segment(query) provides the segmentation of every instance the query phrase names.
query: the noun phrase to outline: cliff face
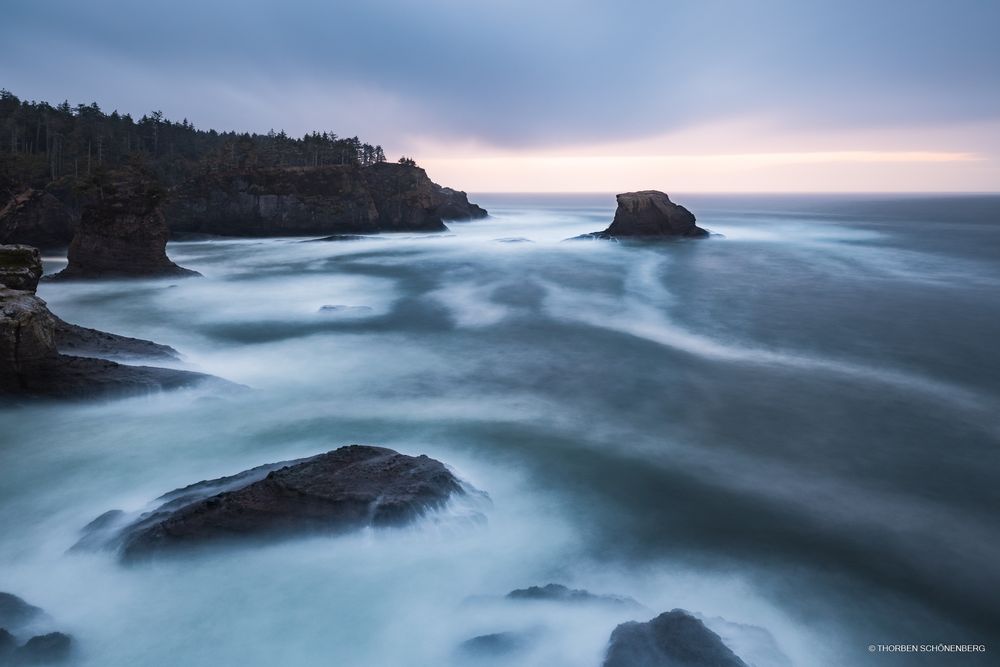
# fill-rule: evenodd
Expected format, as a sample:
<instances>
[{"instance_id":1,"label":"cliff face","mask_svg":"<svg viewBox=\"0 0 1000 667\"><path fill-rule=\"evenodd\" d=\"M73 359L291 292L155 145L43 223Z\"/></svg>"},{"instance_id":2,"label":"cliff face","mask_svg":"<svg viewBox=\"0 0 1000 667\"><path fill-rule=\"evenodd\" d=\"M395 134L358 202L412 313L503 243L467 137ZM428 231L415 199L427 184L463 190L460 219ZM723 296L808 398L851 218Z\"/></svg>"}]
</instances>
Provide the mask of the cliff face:
<instances>
[{"instance_id":1,"label":"cliff face","mask_svg":"<svg viewBox=\"0 0 1000 667\"><path fill-rule=\"evenodd\" d=\"M443 219L467 219L486 216L486 211L468 202L465 194L441 187L431 181L422 168L385 163L367 167L352 165L299 168L270 168L245 170L238 173L214 172L194 178L175 192L166 208L166 218L171 230L178 232L195 232L234 236L323 235L346 233L375 233L385 231L444 231Z\"/></svg>"},{"instance_id":2,"label":"cliff face","mask_svg":"<svg viewBox=\"0 0 1000 667\"><path fill-rule=\"evenodd\" d=\"M21 243L45 249L65 247L70 241L79 220L78 212L47 190L28 189L13 197L7 204L0 209L0 244Z\"/></svg>"},{"instance_id":3,"label":"cliff face","mask_svg":"<svg viewBox=\"0 0 1000 667\"><path fill-rule=\"evenodd\" d=\"M80 224L69 247L67 268L55 277L61 279L172 275L197 275L174 264L166 255L166 246L169 233L161 207L163 192L149 179L142 174L133 172L120 172L113 175L108 182L98 185L83 208Z\"/></svg>"}]
</instances>

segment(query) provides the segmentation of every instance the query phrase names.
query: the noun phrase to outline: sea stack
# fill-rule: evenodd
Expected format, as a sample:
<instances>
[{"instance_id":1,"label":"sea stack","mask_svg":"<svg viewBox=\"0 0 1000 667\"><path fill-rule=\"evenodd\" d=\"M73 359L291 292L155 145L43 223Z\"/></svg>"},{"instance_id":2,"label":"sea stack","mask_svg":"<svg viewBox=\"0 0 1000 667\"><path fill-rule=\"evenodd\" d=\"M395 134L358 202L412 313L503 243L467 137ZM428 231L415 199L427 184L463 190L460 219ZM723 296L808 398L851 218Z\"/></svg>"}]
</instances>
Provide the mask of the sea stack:
<instances>
[{"instance_id":1,"label":"sea stack","mask_svg":"<svg viewBox=\"0 0 1000 667\"><path fill-rule=\"evenodd\" d=\"M166 193L153 175L143 168L132 167L121 171L107 173L92 179L87 203L83 207L80 224L69 247L67 268L54 277L60 279L128 277L191 276L199 274L174 264L167 256L166 249L169 232L161 207Z\"/></svg>"},{"instance_id":2,"label":"sea stack","mask_svg":"<svg viewBox=\"0 0 1000 667\"><path fill-rule=\"evenodd\" d=\"M582 238L615 239L633 238L638 239L655 239L685 237L690 238L699 238L708 236L708 232L696 225L696 218L688 209L672 202L667 194L654 190L617 194L617 208L613 222L606 230L586 235Z\"/></svg>"}]
</instances>

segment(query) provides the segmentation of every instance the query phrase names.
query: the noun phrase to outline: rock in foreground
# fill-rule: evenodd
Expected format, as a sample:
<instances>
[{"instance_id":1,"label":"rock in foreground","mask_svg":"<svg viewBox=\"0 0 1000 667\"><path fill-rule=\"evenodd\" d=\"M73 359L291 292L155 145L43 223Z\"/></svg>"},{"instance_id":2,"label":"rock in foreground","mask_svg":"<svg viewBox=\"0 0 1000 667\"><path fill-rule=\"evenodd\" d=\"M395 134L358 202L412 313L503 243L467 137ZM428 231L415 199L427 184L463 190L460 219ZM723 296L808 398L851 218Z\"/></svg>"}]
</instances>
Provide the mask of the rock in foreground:
<instances>
[{"instance_id":1,"label":"rock in foreground","mask_svg":"<svg viewBox=\"0 0 1000 667\"><path fill-rule=\"evenodd\" d=\"M618 205L613 222L606 230L585 235L581 238L614 239L634 238L639 239L656 239L676 237L698 238L708 236L708 232L697 226L695 216L686 208L671 202L667 194L659 191L651 190L617 194Z\"/></svg>"},{"instance_id":2,"label":"rock in foreground","mask_svg":"<svg viewBox=\"0 0 1000 667\"><path fill-rule=\"evenodd\" d=\"M749 667L724 644L719 636L707 628L700 620L683 610L675 609L644 623L630 622L619 625L612 633L603 667Z\"/></svg>"},{"instance_id":3,"label":"rock in foreground","mask_svg":"<svg viewBox=\"0 0 1000 667\"><path fill-rule=\"evenodd\" d=\"M119 549L123 559L128 560L170 550L231 541L314 533L333 534L366 527L401 526L445 505L452 497L467 494L467 488L441 463L424 455L413 457L380 447L349 445L317 456L261 466L230 477L201 482L161 496L159 507L132 520L122 512L107 513L88 526L78 547L109 547Z\"/></svg>"}]
</instances>

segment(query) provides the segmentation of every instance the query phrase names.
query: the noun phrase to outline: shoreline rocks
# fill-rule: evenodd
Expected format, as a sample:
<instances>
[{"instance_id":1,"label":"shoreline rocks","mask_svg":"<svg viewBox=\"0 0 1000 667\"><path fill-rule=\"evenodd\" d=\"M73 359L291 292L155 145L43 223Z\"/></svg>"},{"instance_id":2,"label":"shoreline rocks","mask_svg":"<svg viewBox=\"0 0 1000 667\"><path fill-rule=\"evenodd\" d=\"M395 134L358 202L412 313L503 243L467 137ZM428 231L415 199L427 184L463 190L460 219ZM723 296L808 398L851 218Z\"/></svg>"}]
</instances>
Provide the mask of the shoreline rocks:
<instances>
[{"instance_id":1,"label":"shoreline rocks","mask_svg":"<svg viewBox=\"0 0 1000 667\"><path fill-rule=\"evenodd\" d=\"M41 398L85 398L112 393L147 392L189 386L208 380L223 381L204 374L172 369L118 364L107 357L176 359L178 355L172 348L149 341L111 334L67 323L51 313L46 303L34 293L42 270L37 250L21 246L0 246L0 257L15 257L0 273L0 280L28 289L12 289L4 282L0 282L0 397ZM72 356L64 352L74 352L83 356Z\"/></svg>"},{"instance_id":2,"label":"shoreline rocks","mask_svg":"<svg viewBox=\"0 0 1000 667\"><path fill-rule=\"evenodd\" d=\"M112 548L126 561L199 546L309 534L336 534L367 527L388 527L406 525L428 512L442 508L452 498L473 492L440 462L423 455L411 457L383 447L351 445L311 457L260 466L232 476L200 482L161 496L156 508L135 518L114 510L103 515L84 528L84 535L75 548Z\"/></svg>"},{"instance_id":3,"label":"shoreline rocks","mask_svg":"<svg viewBox=\"0 0 1000 667\"><path fill-rule=\"evenodd\" d=\"M670 238L703 238L709 236L709 232L697 226L695 216L686 208L670 201L669 196L661 191L649 190L618 194L616 198L618 204L613 222L603 231L582 235L577 239L600 239L609 240L628 239L651 240Z\"/></svg>"}]
</instances>

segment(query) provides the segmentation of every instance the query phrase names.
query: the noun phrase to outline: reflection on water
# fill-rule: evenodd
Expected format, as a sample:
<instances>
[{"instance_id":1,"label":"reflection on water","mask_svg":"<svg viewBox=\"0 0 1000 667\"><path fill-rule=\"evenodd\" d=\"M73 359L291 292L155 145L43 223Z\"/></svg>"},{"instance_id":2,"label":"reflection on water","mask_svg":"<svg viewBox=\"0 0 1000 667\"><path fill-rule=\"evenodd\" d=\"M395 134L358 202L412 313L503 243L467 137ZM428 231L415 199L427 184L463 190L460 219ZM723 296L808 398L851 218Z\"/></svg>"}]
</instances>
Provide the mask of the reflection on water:
<instances>
[{"instance_id":1,"label":"reflection on water","mask_svg":"<svg viewBox=\"0 0 1000 667\"><path fill-rule=\"evenodd\" d=\"M607 226L614 198L584 196L482 197L493 218L451 225L451 234L386 236L362 241L308 243L298 239L196 241L170 244L172 259L205 275L204 279L43 285L40 294L66 320L172 345L184 354L178 366L219 375L254 388L228 397L200 390L89 404L39 405L0 409L0 587L38 604L78 638L84 665L472 665L460 642L478 635L513 631L531 639L514 657L489 664L598 666L608 634L618 622L681 607L698 613L748 659L769 664L824 665L885 664L887 656L867 654L868 643L991 643L1000 624L997 523L1000 425L996 412L1000 330L1000 199L908 200L789 197L680 197L719 238L649 247L563 239ZM313 454L354 441L442 459L494 500L485 526L435 516L410 529L283 542L267 548L234 549L125 568L105 554L67 554L81 527L108 508L137 509L167 490L268 462ZM551 581L636 598L646 610L502 602L505 591ZM973 655L910 655L905 664L989 664ZM774 645L763 646L755 628L765 628Z\"/></svg>"}]
</instances>

